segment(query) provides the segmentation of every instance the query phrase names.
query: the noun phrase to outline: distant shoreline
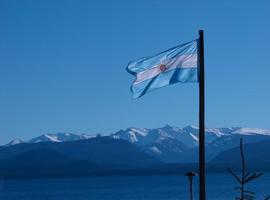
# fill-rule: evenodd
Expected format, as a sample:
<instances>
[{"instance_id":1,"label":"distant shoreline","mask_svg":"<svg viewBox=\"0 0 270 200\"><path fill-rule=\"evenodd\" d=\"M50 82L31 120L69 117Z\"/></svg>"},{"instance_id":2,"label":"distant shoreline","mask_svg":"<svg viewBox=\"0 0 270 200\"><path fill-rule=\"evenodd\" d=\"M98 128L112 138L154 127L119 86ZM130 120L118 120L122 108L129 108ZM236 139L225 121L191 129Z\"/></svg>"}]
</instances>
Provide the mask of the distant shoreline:
<instances>
[{"instance_id":1,"label":"distant shoreline","mask_svg":"<svg viewBox=\"0 0 270 200\"><path fill-rule=\"evenodd\" d=\"M61 173L60 169L53 171L49 172L29 173L23 173L17 172L4 174L0 172L0 180L24 179L34 179L69 178L92 177L97 177L120 176L158 176L162 175L166 176L175 175L183 176L188 171L199 171L195 168L197 164L162 164L162 165L151 167L153 168L129 169L116 169L112 170L106 169L103 170L81 171L78 169L74 169L73 172L63 170ZM222 174L227 173L226 167L217 166L211 165L207 165L207 174ZM261 169L256 169L250 168L250 170L265 172L270 172L270 169L265 168L265 169L259 168ZM236 169L236 171L240 169Z\"/></svg>"}]
</instances>

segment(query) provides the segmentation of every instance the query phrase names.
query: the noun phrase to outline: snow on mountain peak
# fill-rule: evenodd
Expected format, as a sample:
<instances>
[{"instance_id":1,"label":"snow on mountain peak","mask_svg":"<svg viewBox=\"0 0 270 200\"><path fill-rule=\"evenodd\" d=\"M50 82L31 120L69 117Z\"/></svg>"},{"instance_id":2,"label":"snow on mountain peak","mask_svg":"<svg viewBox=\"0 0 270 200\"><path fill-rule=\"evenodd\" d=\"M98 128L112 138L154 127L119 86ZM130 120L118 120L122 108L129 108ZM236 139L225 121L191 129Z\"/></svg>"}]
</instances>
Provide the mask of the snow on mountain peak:
<instances>
[{"instance_id":1,"label":"snow on mountain peak","mask_svg":"<svg viewBox=\"0 0 270 200\"><path fill-rule=\"evenodd\" d=\"M152 146L151 148L150 146L150 150L154 153L158 154L162 154L162 153L156 146Z\"/></svg>"},{"instance_id":2,"label":"snow on mountain peak","mask_svg":"<svg viewBox=\"0 0 270 200\"><path fill-rule=\"evenodd\" d=\"M93 135L84 134L80 135L81 137L81 139L89 139L97 137L97 136L101 134Z\"/></svg>"},{"instance_id":3,"label":"snow on mountain peak","mask_svg":"<svg viewBox=\"0 0 270 200\"><path fill-rule=\"evenodd\" d=\"M270 130L265 129L253 128L240 128L236 130L232 133L235 134L250 135L270 135Z\"/></svg>"},{"instance_id":4,"label":"snow on mountain peak","mask_svg":"<svg viewBox=\"0 0 270 200\"><path fill-rule=\"evenodd\" d=\"M199 138L196 136L192 134L190 134L193 139L198 143L199 143Z\"/></svg>"},{"instance_id":5,"label":"snow on mountain peak","mask_svg":"<svg viewBox=\"0 0 270 200\"><path fill-rule=\"evenodd\" d=\"M94 137L96 136L93 136L84 134L80 135L72 133L64 132L60 132L55 134L50 133L44 134L38 137L32 139L27 142L30 143L47 142L60 142L73 141L83 139L88 139Z\"/></svg>"},{"instance_id":6,"label":"snow on mountain peak","mask_svg":"<svg viewBox=\"0 0 270 200\"><path fill-rule=\"evenodd\" d=\"M10 146L22 143L25 143L21 140L17 139L13 139L12 141L5 145L6 146Z\"/></svg>"},{"instance_id":7,"label":"snow on mountain peak","mask_svg":"<svg viewBox=\"0 0 270 200\"><path fill-rule=\"evenodd\" d=\"M146 136L148 132L147 129L141 129L132 127L128 129L127 129L129 133L140 134L142 136Z\"/></svg>"},{"instance_id":8,"label":"snow on mountain peak","mask_svg":"<svg viewBox=\"0 0 270 200\"><path fill-rule=\"evenodd\" d=\"M144 138L148 135L148 129L141 129L132 127L124 130L121 130L111 135L112 138L119 139L123 139L128 141L132 143L139 143L143 140L141 139Z\"/></svg>"},{"instance_id":9,"label":"snow on mountain peak","mask_svg":"<svg viewBox=\"0 0 270 200\"><path fill-rule=\"evenodd\" d=\"M136 144L140 146L151 145L155 143L160 143L164 142L168 140L176 140L181 142L188 147L191 148L197 147L198 145L199 128L196 126L188 126L180 128L174 126L166 125L160 128L148 129L143 129L132 127L122 130L110 135L112 138L119 139L123 139ZM230 128L205 128L206 140L207 145L215 140L224 136L228 136L237 134L242 135L259 135L270 136L270 130L255 128L248 128L234 127ZM60 132L54 134L50 133L44 134L40 136L33 138L28 141L26 141L23 143L53 142L62 142L79 140L84 139L89 139L98 136L83 134L76 134L68 132ZM24 142L22 141L18 139L14 139L9 143L5 146L15 145Z\"/></svg>"},{"instance_id":10,"label":"snow on mountain peak","mask_svg":"<svg viewBox=\"0 0 270 200\"><path fill-rule=\"evenodd\" d=\"M57 142L61 142L60 138L59 140L57 136L58 135L50 134L44 134L44 136L48 141Z\"/></svg>"},{"instance_id":11,"label":"snow on mountain peak","mask_svg":"<svg viewBox=\"0 0 270 200\"><path fill-rule=\"evenodd\" d=\"M184 128L199 129L199 127L194 125L190 125L185 127Z\"/></svg>"}]
</instances>

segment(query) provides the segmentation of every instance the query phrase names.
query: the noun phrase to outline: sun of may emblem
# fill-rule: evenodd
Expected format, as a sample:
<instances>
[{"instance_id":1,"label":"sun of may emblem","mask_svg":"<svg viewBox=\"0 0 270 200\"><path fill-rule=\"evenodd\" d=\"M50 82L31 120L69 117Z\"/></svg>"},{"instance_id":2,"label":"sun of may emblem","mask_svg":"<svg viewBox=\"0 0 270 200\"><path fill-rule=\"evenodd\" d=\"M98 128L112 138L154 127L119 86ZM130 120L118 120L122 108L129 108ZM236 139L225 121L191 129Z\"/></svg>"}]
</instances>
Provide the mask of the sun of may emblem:
<instances>
[{"instance_id":1,"label":"sun of may emblem","mask_svg":"<svg viewBox=\"0 0 270 200\"><path fill-rule=\"evenodd\" d=\"M167 70L167 66L164 64L160 64L159 67L160 71L163 72Z\"/></svg>"}]
</instances>

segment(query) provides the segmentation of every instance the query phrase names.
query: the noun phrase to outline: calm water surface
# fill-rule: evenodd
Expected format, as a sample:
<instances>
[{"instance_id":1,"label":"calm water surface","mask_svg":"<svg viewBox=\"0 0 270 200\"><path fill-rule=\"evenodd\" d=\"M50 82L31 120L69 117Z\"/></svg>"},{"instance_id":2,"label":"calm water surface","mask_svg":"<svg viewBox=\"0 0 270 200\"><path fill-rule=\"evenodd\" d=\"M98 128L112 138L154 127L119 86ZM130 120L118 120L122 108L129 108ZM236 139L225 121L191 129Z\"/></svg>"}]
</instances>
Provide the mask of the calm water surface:
<instances>
[{"instance_id":1,"label":"calm water surface","mask_svg":"<svg viewBox=\"0 0 270 200\"><path fill-rule=\"evenodd\" d=\"M50 179L28 180L1 180L0 185L0 200L171 200L188 199L188 189L187 178L183 176L112 176L110 177L71 178L61 179ZM235 192L232 190L237 183L227 174L207 174L207 200L221 200L234 199ZM270 174L269 172L255 182L257 183L248 186L258 193L258 199L262 199L263 195L267 193L270 194ZM194 182L195 188L195 199L198 199L198 178L195 178Z\"/></svg>"}]
</instances>

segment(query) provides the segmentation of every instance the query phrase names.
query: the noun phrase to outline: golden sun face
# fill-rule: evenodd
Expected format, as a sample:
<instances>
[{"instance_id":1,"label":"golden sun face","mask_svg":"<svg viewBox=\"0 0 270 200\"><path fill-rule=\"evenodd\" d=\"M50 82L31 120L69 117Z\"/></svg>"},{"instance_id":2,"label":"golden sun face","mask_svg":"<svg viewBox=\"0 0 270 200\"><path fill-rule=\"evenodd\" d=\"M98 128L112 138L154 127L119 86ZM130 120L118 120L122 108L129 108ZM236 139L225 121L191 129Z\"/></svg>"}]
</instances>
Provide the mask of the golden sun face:
<instances>
[{"instance_id":1,"label":"golden sun face","mask_svg":"<svg viewBox=\"0 0 270 200\"><path fill-rule=\"evenodd\" d=\"M167 70L167 66L164 64L160 64L159 67L160 71L163 72Z\"/></svg>"}]
</instances>

